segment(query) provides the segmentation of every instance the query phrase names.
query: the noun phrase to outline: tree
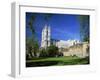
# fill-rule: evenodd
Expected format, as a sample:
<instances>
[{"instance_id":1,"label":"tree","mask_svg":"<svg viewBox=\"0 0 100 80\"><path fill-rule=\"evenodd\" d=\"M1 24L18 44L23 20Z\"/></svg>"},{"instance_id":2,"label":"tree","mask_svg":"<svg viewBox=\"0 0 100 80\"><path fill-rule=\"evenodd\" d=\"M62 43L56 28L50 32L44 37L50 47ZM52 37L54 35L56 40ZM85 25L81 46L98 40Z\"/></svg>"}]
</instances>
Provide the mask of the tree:
<instances>
[{"instance_id":1,"label":"tree","mask_svg":"<svg viewBox=\"0 0 100 80\"><path fill-rule=\"evenodd\" d=\"M90 24L89 26L89 15L81 15L77 18L79 18L80 26L80 33L81 41L88 41L89 43L89 32L90 34L89 28Z\"/></svg>"},{"instance_id":2,"label":"tree","mask_svg":"<svg viewBox=\"0 0 100 80\"><path fill-rule=\"evenodd\" d=\"M54 14L46 13L48 14L44 14L44 19L46 24L48 24L50 20L50 19L53 15Z\"/></svg>"},{"instance_id":3,"label":"tree","mask_svg":"<svg viewBox=\"0 0 100 80\"><path fill-rule=\"evenodd\" d=\"M36 16L35 15L31 15L30 18L29 23L28 21L28 25L30 29L30 30L32 33L32 38L34 39L35 30L34 27L34 23Z\"/></svg>"},{"instance_id":4,"label":"tree","mask_svg":"<svg viewBox=\"0 0 100 80\"><path fill-rule=\"evenodd\" d=\"M47 50L43 48L39 50L41 51L38 53L40 53L39 57L48 57Z\"/></svg>"},{"instance_id":5,"label":"tree","mask_svg":"<svg viewBox=\"0 0 100 80\"><path fill-rule=\"evenodd\" d=\"M32 38L27 38L26 41L26 57L27 59L32 57L34 55L32 55L33 43Z\"/></svg>"},{"instance_id":6,"label":"tree","mask_svg":"<svg viewBox=\"0 0 100 80\"><path fill-rule=\"evenodd\" d=\"M31 57L29 58L36 57L38 52L39 52L39 47L38 42L34 40L34 42L32 38L27 38L26 41L26 53L27 51L26 56L29 57L27 56Z\"/></svg>"},{"instance_id":7,"label":"tree","mask_svg":"<svg viewBox=\"0 0 100 80\"><path fill-rule=\"evenodd\" d=\"M44 48L40 49L40 57L53 57L60 56L58 47L54 46L56 45L52 45L46 48L47 49Z\"/></svg>"},{"instance_id":8,"label":"tree","mask_svg":"<svg viewBox=\"0 0 100 80\"><path fill-rule=\"evenodd\" d=\"M52 46L47 47L47 52L50 58L51 57L55 57L59 52L58 46L57 48L55 45L50 45Z\"/></svg>"},{"instance_id":9,"label":"tree","mask_svg":"<svg viewBox=\"0 0 100 80\"><path fill-rule=\"evenodd\" d=\"M34 40L33 48L34 56L37 56L37 54L39 51L39 45L37 39L35 42Z\"/></svg>"},{"instance_id":10,"label":"tree","mask_svg":"<svg viewBox=\"0 0 100 80\"><path fill-rule=\"evenodd\" d=\"M36 17L33 13L30 17L28 24L28 27L32 33L32 35L30 39L28 38L27 37L26 43L27 49L31 57L33 57L32 53L33 54L34 53L35 58L37 55L37 53L39 49L39 45L37 40L36 39L35 35L34 22L36 18Z\"/></svg>"}]
</instances>

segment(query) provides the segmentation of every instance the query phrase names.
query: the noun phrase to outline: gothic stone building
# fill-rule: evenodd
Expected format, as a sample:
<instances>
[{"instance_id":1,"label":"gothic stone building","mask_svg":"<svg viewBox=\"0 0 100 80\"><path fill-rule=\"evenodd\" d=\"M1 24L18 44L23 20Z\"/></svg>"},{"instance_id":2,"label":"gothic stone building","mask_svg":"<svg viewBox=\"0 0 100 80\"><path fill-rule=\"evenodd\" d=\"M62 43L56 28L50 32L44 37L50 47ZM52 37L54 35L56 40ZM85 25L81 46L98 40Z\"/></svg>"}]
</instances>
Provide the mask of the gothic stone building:
<instances>
[{"instance_id":1,"label":"gothic stone building","mask_svg":"<svg viewBox=\"0 0 100 80\"><path fill-rule=\"evenodd\" d=\"M85 56L89 56L89 50L86 49L89 49L89 43L85 43L81 42L78 40L65 40L67 41L63 40L60 40L52 39L51 36L52 38L50 26L47 25L46 24L42 30L42 37L41 44L41 48L45 48L45 49L51 45L51 44L56 45L59 49L59 50L63 52L64 56L76 55L79 56L80 54L81 58L83 56L84 57ZM84 46L85 44L85 48Z\"/></svg>"}]
</instances>

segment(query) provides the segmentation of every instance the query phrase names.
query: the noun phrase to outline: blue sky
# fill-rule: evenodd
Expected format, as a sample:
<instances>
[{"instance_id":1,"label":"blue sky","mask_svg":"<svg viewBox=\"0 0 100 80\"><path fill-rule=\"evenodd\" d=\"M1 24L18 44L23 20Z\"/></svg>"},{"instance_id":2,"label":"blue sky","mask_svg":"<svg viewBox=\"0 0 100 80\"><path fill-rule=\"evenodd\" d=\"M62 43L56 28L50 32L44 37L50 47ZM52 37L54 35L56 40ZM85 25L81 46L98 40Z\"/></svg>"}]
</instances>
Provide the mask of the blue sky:
<instances>
[{"instance_id":1,"label":"blue sky","mask_svg":"<svg viewBox=\"0 0 100 80\"><path fill-rule=\"evenodd\" d=\"M51 37L54 39L60 40L64 40L73 39L80 40L80 26L78 18L79 15L64 14L53 14L50 18L49 22L47 23L50 25L51 29ZM34 24L35 34L35 35L37 39L39 42L40 44L41 40L41 36L42 30L46 23L45 22L44 17L44 13L33 13L27 12L26 15L26 28L27 26L26 31L26 36L29 37L32 35L32 34L29 28L28 24L30 17L32 14L36 15L36 17L33 26Z\"/></svg>"}]
</instances>

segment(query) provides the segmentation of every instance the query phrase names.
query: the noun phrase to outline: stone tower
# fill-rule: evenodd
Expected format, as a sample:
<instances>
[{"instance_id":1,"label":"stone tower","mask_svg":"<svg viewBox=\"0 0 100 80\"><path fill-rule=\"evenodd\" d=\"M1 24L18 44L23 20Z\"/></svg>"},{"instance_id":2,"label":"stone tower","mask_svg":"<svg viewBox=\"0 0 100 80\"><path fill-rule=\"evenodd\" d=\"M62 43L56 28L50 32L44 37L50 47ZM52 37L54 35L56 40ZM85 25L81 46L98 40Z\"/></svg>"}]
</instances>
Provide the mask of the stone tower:
<instances>
[{"instance_id":1,"label":"stone tower","mask_svg":"<svg viewBox=\"0 0 100 80\"><path fill-rule=\"evenodd\" d=\"M48 48L46 47L50 46L50 39L51 41L50 35L51 37L50 32L51 34L50 26L46 25L45 25L42 31L42 36L41 47L44 48Z\"/></svg>"}]
</instances>

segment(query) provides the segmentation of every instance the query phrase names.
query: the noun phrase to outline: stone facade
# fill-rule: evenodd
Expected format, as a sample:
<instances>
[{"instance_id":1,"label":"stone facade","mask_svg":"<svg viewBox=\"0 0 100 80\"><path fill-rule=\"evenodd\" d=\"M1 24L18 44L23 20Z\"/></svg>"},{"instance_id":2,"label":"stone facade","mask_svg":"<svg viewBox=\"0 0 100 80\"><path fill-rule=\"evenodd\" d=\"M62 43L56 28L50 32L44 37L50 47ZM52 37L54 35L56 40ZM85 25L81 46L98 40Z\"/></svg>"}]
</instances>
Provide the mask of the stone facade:
<instances>
[{"instance_id":1,"label":"stone facade","mask_svg":"<svg viewBox=\"0 0 100 80\"><path fill-rule=\"evenodd\" d=\"M63 40L59 40L56 45L57 45L58 48L67 48L74 45L81 43L79 40L65 40L67 41Z\"/></svg>"},{"instance_id":2,"label":"stone facade","mask_svg":"<svg viewBox=\"0 0 100 80\"><path fill-rule=\"evenodd\" d=\"M66 56L73 56L84 57L89 56L89 43L87 42L83 42L83 43L71 46L72 47L67 48L62 50L63 55Z\"/></svg>"}]
</instances>

